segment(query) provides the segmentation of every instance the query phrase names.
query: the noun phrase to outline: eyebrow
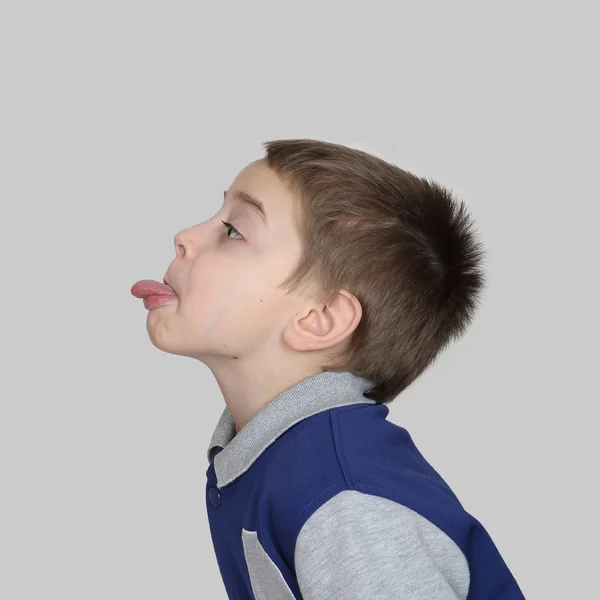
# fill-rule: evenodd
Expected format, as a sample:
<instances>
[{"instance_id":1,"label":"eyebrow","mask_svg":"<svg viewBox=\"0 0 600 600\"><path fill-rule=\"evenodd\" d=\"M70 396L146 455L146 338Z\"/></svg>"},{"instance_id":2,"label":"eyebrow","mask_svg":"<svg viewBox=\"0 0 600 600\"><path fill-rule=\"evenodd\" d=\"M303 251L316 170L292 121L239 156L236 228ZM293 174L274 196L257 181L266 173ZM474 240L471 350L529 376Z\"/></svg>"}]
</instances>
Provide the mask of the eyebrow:
<instances>
[{"instance_id":1,"label":"eyebrow","mask_svg":"<svg viewBox=\"0 0 600 600\"><path fill-rule=\"evenodd\" d=\"M266 212L264 206L262 202L246 192L239 190L235 190L230 193L234 196L233 197L239 200L247 206L251 208L259 217L265 226L268 227L268 222ZM224 190L224 200L227 193L227 190Z\"/></svg>"}]
</instances>

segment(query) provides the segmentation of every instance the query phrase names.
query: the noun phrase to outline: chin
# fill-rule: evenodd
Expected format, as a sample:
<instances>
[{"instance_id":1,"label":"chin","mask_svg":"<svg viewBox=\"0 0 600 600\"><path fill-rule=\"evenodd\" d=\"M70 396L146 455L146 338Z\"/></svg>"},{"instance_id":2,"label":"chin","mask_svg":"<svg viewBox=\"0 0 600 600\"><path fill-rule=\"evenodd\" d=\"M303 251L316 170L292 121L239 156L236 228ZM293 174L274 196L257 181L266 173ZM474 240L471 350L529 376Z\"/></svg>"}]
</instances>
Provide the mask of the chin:
<instances>
[{"instance_id":1,"label":"chin","mask_svg":"<svg viewBox=\"0 0 600 600\"><path fill-rule=\"evenodd\" d=\"M168 332L165 332L164 328L155 323L151 324L149 323L150 319L148 319L146 326L147 332L151 342L156 348L165 352L173 354L181 354L181 353L176 340L169 337Z\"/></svg>"},{"instance_id":2,"label":"chin","mask_svg":"<svg viewBox=\"0 0 600 600\"><path fill-rule=\"evenodd\" d=\"M175 355L193 358L195 358L193 350L182 345L180 341L175 338L169 338L168 335L161 335L160 332L148 326L147 330L151 343L158 349L164 352Z\"/></svg>"}]
</instances>

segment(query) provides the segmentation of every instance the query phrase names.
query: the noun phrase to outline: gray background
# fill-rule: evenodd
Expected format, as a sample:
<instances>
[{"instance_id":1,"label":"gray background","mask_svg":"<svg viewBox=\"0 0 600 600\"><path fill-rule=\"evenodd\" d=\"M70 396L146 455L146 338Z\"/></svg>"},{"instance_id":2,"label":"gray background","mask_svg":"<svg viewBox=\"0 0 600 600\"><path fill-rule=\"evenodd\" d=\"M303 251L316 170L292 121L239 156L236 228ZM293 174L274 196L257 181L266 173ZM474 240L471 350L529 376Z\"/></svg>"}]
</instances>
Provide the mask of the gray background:
<instances>
[{"instance_id":1,"label":"gray background","mask_svg":"<svg viewBox=\"0 0 600 600\"><path fill-rule=\"evenodd\" d=\"M313 137L357 147L447 185L468 203L487 246L489 285L473 326L431 368L390 406L390 420L407 428L421 451L489 532L528 599L592 597L597 593L598 492L597 387L598 169L598 33L592 2L430 3L246 3L120 2L3 2L0 9L0 227L2 294L0 453L0 595L3 600L37 599L226 598L209 533L204 496L207 443L224 405L217 384L204 364L158 351L147 338L143 303L129 294L131 285L141 278L161 279L174 256L173 237L180 229L213 216L234 176L249 162L263 155L261 141L291 137Z\"/></svg>"}]
</instances>

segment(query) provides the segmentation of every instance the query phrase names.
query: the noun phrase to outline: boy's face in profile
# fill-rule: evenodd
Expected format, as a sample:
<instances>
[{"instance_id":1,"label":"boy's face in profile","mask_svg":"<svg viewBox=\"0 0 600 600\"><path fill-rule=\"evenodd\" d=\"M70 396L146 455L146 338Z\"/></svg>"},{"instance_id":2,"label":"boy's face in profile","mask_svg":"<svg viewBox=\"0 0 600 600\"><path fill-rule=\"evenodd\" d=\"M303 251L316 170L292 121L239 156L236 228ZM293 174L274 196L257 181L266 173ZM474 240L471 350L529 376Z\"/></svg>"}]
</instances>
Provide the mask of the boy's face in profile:
<instances>
[{"instance_id":1,"label":"boy's face in profile","mask_svg":"<svg viewBox=\"0 0 600 600\"><path fill-rule=\"evenodd\" d=\"M239 173L228 189L222 207L212 218L183 230L174 237L176 255L167 272L166 279L178 295L173 301L149 311L146 327L153 344L164 351L197 358L209 366L235 367L244 361L245 367L278 368L276 364L264 362L274 358L285 349L282 333L298 312L307 307L299 298L277 288L291 272L301 255L302 247L293 216L293 196L280 179L262 159L249 164ZM267 224L263 222L258 212L237 197L236 192L246 192L263 203ZM296 319L305 318L309 327L312 316L299 314Z\"/></svg>"}]
</instances>

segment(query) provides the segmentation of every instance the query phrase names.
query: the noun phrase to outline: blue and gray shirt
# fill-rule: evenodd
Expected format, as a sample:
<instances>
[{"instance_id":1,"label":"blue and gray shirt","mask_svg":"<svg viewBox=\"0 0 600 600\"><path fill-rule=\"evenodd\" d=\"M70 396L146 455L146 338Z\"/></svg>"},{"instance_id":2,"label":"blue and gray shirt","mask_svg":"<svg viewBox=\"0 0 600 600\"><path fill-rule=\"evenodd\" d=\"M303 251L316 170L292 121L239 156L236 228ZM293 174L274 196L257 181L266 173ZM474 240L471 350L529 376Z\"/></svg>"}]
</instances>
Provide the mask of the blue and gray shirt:
<instances>
[{"instance_id":1,"label":"blue and gray shirt","mask_svg":"<svg viewBox=\"0 0 600 600\"><path fill-rule=\"evenodd\" d=\"M226 406L209 444L206 495L209 524L218 566L229 598L237 600L366 600L484 600L519 600L525 597L484 526L466 511L445 481L420 453L407 430L386 420L390 408L362 395L375 384L350 372L323 371L299 382L269 401L236 435L234 422Z\"/></svg>"}]
</instances>

